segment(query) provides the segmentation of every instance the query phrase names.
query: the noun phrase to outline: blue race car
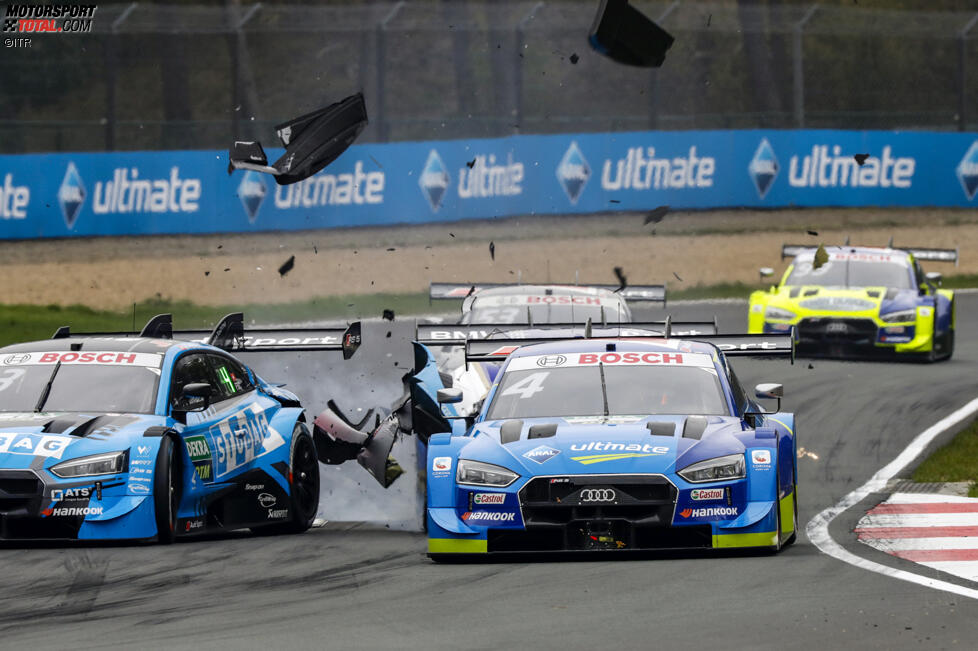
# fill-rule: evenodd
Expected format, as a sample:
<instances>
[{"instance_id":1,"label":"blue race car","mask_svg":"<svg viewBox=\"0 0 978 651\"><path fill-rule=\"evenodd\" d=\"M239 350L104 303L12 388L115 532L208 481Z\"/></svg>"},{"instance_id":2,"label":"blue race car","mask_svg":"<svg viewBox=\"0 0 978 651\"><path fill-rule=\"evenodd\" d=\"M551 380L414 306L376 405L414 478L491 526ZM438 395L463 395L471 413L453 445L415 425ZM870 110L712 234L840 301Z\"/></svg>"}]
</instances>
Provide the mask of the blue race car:
<instances>
[{"instance_id":1,"label":"blue race car","mask_svg":"<svg viewBox=\"0 0 978 651\"><path fill-rule=\"evenodd\" d=\"M679 549L763 548L777 550L795 541L797 520L794 414L765 411L747 396L727 361L726 355L793 355L791 332L786 336L717 335L697 340L637 338L580 339L538 343L523 341L468 341L466 359L471 363L506 360L479 414L467 423L453 419L453 431L430 435L427 448L427 524L429 557L439 560L498 552L599 552ZM416 375L415 411L423 393L442 405L459 399L458 389L437 389L441 380L430 360ZM778 398L780 408L781 384L763 384L756 387L757 398Z\"/></svg>"},{"instance_id":2,"label":"blue race car","mask_svg":"<svg viewBox=\"0 0 978 651\"><path fill-rule=\"evenodd\" d=\"M122 333L74 336L64 327L51 339L0 348L0 539L157 540L166 544L175 538L246 527L273 532L301 532L311 526L319 503L319 472L316 450L297 396L266 382L228 352L342 350L348 358L360 343L358 322L345 331L327 329L251 330L245 335L241 313L223 319L212 333L188 331L175 334L208 343L175 340L169 315L154 317L138 336Z\"/></svg>"}]
</instances>

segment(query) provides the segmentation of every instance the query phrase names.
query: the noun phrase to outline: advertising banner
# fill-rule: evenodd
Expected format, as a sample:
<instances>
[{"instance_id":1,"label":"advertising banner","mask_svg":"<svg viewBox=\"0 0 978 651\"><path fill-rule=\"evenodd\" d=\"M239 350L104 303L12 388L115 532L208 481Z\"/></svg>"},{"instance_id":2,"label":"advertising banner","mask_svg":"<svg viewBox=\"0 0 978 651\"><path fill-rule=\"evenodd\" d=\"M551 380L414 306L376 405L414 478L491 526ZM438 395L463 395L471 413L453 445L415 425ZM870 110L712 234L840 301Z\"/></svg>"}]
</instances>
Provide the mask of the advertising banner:
<instances>
[{"instance_id":1,"label":"advertising banner","mask_svg":"<svg viewBox=\"0 0 978 651\"><path fill-rule=\"evenodd\" d=\"M227 174L227 151L179 151L0 155L0 239L82 236L270 231L431 222L541 214L580 214L649 210L665 204L673 210L856 206L975 206L978 189L978 133L809 130L744 130L532 135L488 139L355 145L316 176L294 185L278 186L272 177L250 171Z\"/></svg>"}]
</instances>

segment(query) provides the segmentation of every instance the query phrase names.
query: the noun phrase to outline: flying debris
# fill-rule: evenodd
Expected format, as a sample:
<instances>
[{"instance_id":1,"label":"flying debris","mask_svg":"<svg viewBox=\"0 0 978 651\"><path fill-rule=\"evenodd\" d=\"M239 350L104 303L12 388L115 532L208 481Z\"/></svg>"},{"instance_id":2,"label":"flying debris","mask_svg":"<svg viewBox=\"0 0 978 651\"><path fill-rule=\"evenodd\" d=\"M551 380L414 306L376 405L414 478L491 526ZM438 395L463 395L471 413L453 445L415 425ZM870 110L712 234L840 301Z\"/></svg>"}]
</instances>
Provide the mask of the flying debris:
<instances>
[{"instance_id":1,"label":"flying debris","mask_svg":"<svg viewBox=\"0 0 978 651\"><path fill-rule=\"evenodd\" d=\"M235 142L229 153L228 174L232 173L234 169L245 169L271 174L279 185L292 184L312 176L332 162L354 142L367 124L366 108L362 93L357 93L339 102L276 126L277 135L287 150L272 166L268 165L267 156L259 142Z\"/></svg>"},{"instance_id":2,"label":"flying debris","mask_svg":"<svg viewBox=\"0 0 978 651\"><path fill-rule=\"evenodd\" d=\"M662 205L649 212L644 219L643 225L647 225L651 223L655 224L660 223L670 209L668 205Z\"/></svg>"},{"instance_id":3,"label":"flying debris","mask_svg":"<svg viewBox=\"0 0 978 651\"><path fill-rule=\"evenodd\" d=\"M643 67L660 67L664 61L666 53L674 41L673 37L635 8L629 5L627 0L601 0L597 14L590 30L589 41L593 49L619 63Z\"/></svg>"},{"instance_id":4,"label":"flying debris","mask_svg":"<svg viewBox=\"0 0 978 651\"><path fill-rule=\"evenodd\" d=\"M279 267L278 271L281 276L284 276L294 268L295 258L294 254Z\"/></svg>"},{"instance_id":5,"label":"flying debris","mask_svg":"<svg viewBox=\"0 0 978 651\"><path fill-rule=\"evenodd\" d=\"M829 257L824 247L824 245L820 244L814 255L813 262L813 268L818 269L829 261Z\"/></svg>"},{"instance_id":6,"label":"flying debris","mask_svg":"<svg viewBox=\"0 0 978 651\"><path fill-rule=\"evenodd\" d=\"M627 285L627 279L623 272L622 267L614 267L614 273L616 277L619 282L619 287L613 291L617 292L615 293L623 291Z\"/></svg>"}]
</instances>

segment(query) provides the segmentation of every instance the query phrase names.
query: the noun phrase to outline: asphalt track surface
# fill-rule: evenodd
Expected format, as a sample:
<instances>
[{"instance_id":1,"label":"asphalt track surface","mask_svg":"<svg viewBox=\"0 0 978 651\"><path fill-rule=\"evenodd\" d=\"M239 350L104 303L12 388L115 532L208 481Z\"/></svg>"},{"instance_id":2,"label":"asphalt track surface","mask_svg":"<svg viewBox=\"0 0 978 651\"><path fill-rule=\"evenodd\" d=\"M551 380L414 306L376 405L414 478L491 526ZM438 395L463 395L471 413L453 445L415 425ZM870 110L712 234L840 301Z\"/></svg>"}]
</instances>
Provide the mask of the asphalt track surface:
<instances>
[{"instance_id":1,"label":"asphalt track surface","mask_svg":"<svg viewBox=\"0 0 978 651\"><path fill-rule=\"evenodd\" d=\"M734 363L745 384L776 380L785 384L785 409L797 412L799 445L809 452L799 460L800 533L798 543L780 554L671 555L617 560L562 561L554 558L439 566L427 561L422 534L333 524L297 536L267 537L243 533L164 546L153 545L8 547L0 550L0 648L318 648L331 649L682 648L825 649L829 648L930 649L975 648L978 637L978 602L858 569L822 554L804 538L804 524L818 511L833 504L896 456L914 436L940 417L978 396L978 295L960 295L958 299L957 351L952 361L934 365L824 361L786 362L739 360ZM365 330L366 344L351 363L325 358L296 361L289 371L310 373L308 383L291 381L296 391L335 396L345 405L392 401L400 392L400 376L411 363L409 323L374 323ZM835 520L832 536L856 554L911 571L929 571L856 543L850 532L858 516L883 498L875 495ZM746 305L680 305L669 310L677 317L700 318L717 313L724 332L744 327ZM264 373L271 378L276 362Z\"/></svg>"}]
</instances>

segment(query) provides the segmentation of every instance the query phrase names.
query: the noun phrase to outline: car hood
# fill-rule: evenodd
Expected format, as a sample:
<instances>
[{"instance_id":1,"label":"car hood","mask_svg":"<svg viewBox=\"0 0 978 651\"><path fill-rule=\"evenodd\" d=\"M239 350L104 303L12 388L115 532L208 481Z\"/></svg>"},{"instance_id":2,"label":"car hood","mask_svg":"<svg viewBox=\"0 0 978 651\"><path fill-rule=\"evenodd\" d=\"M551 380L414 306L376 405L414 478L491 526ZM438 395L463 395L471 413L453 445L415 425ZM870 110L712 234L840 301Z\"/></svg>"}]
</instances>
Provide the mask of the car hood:
<instances>
[{"instance_id":1,"label":"car hood","mask_svg":"<svg viewBox=\"0 0 978 651\"><path fill-rule=\"evenodd\" d=\"M857 288L806 285L802 286L785 286L780 288L776 294L778 304L790 304L809 311L837 314L846 312L883 314L915 307L917 300L917 292L911 289L900 289L881 287L861 287Z\"/></svg>"},{"instance_id":2,"label":"car hood","mask_svg":"<svg viewBox=\"0 0 978 651\"><path fill-rule=\"evenodd\" d=\"M728 454L744 453L744 437L753 432L745 430L739 418L715 416L706 417L706 426L699 438L682 437L686 416L657 416L599 418L601 417L524 419L520 439L504 444L500 443L500 429L506 421L490 421L478 424L473 431L474 440L463 448L460 456L507 467L523 475L669 473L698 461ZM538 425L556 425L556 432L550 436L529 438L531 428ZM651 423L674 424L674 435L653 435L647 425Z\"/></svg>"},{"instance_id":3,"label":"car hood","mask_svg":"<svg viewBox=\"0 0 978 651\"><path fill-rule=\"evenodd\" d=\"M159 416L138 414L60 413L55 412L29 413L0 413L0 469L47 468L65 460L103 452L126 450L152 426L165 426L165 419Z\"/></svg>"}]
</instances>

